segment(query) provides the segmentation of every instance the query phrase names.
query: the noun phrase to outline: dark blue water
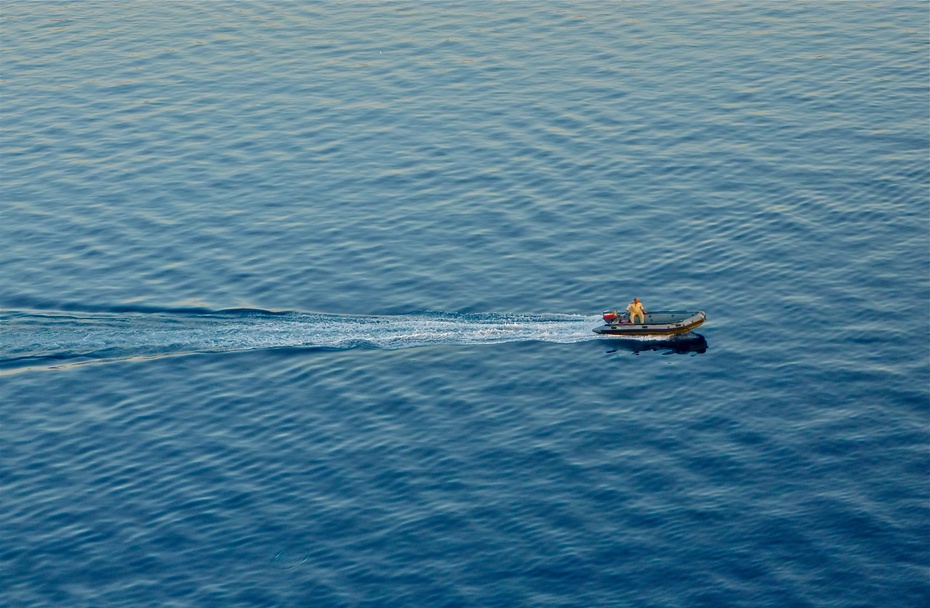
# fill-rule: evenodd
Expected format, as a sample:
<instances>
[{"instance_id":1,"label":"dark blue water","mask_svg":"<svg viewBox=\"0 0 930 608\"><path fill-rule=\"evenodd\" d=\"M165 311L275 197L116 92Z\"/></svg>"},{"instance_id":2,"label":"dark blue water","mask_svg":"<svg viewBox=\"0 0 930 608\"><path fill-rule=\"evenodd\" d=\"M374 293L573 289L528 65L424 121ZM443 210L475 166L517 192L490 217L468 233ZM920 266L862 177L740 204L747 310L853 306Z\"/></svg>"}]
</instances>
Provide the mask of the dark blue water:
<instances>
[{"instance_id":1,"label":"dark blue water","mask_svg":"<svg viewBox=\"0 0 930 608\"><path fill-rule=\"evenodd\" d=\"M925 606L930 604L930 122L927 4L922 2L744 3L57 3L13 1L0 14L3 75L0 192L0 604L15 606ZM635 295L650 309L706 310L707 324L676 340L603 340L592 332L604 308L624 307Z\"/></svg>"}]
</instances>

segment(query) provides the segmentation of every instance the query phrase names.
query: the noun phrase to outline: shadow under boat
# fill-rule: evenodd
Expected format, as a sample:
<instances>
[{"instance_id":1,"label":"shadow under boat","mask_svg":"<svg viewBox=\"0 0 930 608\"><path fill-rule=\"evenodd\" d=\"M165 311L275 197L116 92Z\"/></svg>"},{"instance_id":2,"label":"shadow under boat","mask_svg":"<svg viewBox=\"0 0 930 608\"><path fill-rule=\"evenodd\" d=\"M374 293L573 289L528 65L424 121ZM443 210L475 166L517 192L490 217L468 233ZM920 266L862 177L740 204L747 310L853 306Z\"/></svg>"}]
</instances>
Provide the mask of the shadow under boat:
<instances>
[{"instance_id":1,"label":"shadow under boat","mask_svg":"<svg viewBox=\"0 0 930 608\"><path fill-rule=\"evenodd\" d=\"M610 354L626 351L636 353L647 351L663 351L669 354L701 354L706 352L708 347L706 338L700 334L689 332L666 337L645 339L641 338L628 338L612 337L608 339L603 339L602 343L611 347L606 353Z\"/></svg>"}]
</instances>

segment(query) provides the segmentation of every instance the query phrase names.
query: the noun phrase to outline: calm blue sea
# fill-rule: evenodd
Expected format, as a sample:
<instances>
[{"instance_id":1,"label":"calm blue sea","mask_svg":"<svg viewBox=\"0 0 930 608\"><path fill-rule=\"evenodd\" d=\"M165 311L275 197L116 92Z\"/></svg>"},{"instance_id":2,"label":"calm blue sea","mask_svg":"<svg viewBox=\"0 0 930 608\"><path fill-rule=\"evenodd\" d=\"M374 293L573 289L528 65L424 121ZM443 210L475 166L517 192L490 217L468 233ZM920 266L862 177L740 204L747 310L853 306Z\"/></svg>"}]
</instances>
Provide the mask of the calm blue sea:
<instances>
[{"instance_id":1,"label":"calm blue sea","mask_svg":"<svg viewBox=\"0 0 930 608\"><path fill-rule=\"evenodd\" d=\"M0 606L625 607L923 607L930 603L930 6L923 1L827 2L33 2L6 0L0 14ZM625 307L636 296L651 310L705 310L708 323L678 340L603 340L592 332L603 309Z\"/></svg>"}]
</instances>

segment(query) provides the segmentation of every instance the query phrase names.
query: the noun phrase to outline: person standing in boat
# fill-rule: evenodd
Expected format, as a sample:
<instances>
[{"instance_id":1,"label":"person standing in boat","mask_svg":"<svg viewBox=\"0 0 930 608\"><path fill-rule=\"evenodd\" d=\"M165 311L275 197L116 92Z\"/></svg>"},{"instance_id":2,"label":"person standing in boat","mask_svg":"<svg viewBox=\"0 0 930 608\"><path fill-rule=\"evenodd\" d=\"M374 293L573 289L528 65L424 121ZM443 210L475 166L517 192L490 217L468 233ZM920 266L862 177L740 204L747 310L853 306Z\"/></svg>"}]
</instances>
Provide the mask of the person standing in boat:
<instances>
[{"instance_id":1,"label":"person standing in boat","mask_svg":"<svg viewBox=\"0 0 930 608\"><path fill-rule=\"evenodd\" d=\"M631 323L636 323L635 318L640 317L640 323L645 323L645 314L647 314L641 302L636 297L626 308Z\"/></svg>"}]
</instances>

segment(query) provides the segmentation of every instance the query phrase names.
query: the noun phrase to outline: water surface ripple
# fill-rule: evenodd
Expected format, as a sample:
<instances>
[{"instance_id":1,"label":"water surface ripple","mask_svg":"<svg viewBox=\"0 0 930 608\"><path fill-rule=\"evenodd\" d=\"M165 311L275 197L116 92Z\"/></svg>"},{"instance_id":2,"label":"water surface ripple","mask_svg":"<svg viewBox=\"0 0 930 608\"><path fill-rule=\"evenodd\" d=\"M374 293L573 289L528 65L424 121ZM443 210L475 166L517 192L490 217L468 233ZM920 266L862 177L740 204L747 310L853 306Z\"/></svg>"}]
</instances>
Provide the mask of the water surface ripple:
<instances>
[{"instance_id":1,"label":"water surface ripple","mask_svg":"<svg viewBox=\"0 0 930 608\"><path fill-rule=\"evenodd\" d=\"M926 2L368 2L8 2L0 15L3 75L0 186L0 603L15 606L415 606L858 607L930 605L930 438L930 214L929 12ZM685 341L606 341L590 332L601 310L625 306L635 296L651 309L706 310L709 321Z\"/></svg>"}]
</instances>

